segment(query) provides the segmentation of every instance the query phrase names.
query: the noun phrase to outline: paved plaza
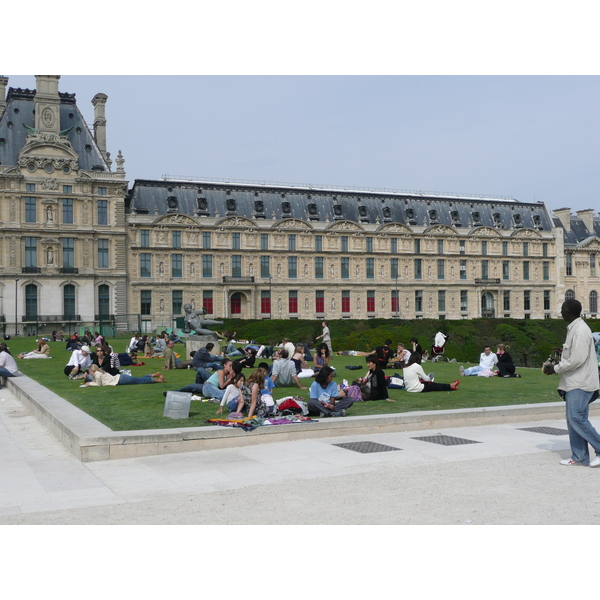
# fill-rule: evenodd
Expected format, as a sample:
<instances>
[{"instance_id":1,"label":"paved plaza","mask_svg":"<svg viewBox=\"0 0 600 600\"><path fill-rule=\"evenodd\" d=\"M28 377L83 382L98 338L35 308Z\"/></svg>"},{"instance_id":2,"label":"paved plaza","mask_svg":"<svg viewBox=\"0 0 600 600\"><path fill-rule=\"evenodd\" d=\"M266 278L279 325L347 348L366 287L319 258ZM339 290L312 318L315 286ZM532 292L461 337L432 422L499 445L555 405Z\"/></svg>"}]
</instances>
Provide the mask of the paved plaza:
<instances>
[{"instance_id":1,"label":"paved plaza","mask_svg":"<svg viewBox=\"0 0 600 600\"><path fill-rule=\"evenodd\" d=\"M565 420L505 424L311 439L234 448L80 463L31 415L7 388L0 390L0 524L247 524L248 512L240 507L262 507L252 511L253 522L269 524L600 524L600 469L559 466L560 459L570 456ZM591 418L596 427L600 427L600 418Z\"/></svg>"}]
</instances>

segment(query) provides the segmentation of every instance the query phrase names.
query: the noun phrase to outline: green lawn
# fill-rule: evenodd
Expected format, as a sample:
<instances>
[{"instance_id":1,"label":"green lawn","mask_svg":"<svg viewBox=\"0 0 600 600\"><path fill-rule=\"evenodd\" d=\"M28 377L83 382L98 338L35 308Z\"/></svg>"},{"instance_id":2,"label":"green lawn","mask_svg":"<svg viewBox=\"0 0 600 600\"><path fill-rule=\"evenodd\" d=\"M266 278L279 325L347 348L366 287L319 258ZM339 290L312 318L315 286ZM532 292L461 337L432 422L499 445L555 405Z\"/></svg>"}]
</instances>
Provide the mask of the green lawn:
<instances>
[{"instance_id":1,"label":"green lawn","mask_svg":"<svg viewBox=\"0 0 600 600\"><path fill-rule=\"evenodd\" d=\"M17 360L20 370L106 425L114 431L201 426L206 424L206 420L215 416L217 405L192 401L189 419L176 420L163 417L164 401L163 391L177 389L195 381L195 372L191 370L179 370L164 372L167 384L80 388L81 381L69 381L62 371L70 358L63 342L50 342L52 360ZM496 378L468 377L462 378L459 390L455 392L439 392L423 394L408 393L403 390L390 390L390 396L395 402L382 401L355 403L349 412L351 416L399 413L414 411L465 408L550 402L559 401L556 391L558 376L545 377L539 369L518 369L523 378ZM351 381L366 372L365 357L336 357L331 361L337 372L336 382L340 382L345 378ZM424 364L425 372L434 372L436 381L449 383L459 377L459 363L429 363ZM35 338L16 338L8 342L12 355L36 349ZM138 376L162 370L165 361L158 359L144 359L147 365L131 368L132 374ZM273 396L277 399L290 394L308 398L308 390L293 388L275 388ZM117 352L124 352L130 337L107 340ZM361 370L347 370L345 365L361 365ZM184 351L184 346L177 344L175 348L179 352ZM313 379L302 379L308 388ZM389 375L395 370L388 370Z\"/></svg>"}]
</instances>

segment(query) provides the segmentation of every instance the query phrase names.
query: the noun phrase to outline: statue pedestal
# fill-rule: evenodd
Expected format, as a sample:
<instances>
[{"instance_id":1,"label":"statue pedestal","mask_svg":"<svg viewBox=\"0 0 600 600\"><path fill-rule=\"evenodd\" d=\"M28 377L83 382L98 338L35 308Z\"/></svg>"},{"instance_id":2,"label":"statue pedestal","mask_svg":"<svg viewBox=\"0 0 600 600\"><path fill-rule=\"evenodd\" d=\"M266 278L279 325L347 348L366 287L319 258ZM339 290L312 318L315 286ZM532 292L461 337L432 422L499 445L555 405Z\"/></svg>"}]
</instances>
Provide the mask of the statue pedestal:
<instances>
[{"instance_id":1,"label":"statue pedestal","mask_svg":"<svg viewBox=\"0 0 600 600\"><path fill-rule=\"evenodd\" d=\"M189 357L191 351L196 351L201 348L205 347L208 342L212 342L214 346L210 353L214 355L218 355L221 351L221 347L220 340L212 336L206 335L188 335L186 342L186 346L187 356Z\"/></svg>"}]
</instances>

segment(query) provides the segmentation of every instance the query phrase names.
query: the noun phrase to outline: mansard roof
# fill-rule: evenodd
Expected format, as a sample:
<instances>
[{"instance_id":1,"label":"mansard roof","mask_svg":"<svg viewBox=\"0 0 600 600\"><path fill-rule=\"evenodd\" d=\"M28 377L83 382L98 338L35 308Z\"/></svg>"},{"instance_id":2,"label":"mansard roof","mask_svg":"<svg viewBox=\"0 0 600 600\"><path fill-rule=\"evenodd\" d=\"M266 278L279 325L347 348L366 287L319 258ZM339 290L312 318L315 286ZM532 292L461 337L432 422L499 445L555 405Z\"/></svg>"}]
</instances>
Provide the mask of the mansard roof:
<instances>
[{"instance_id":1,"label":"mansard roof","mask_svg":"<svg viewBox=\"0 0 600 600\"><path fill-rule=\"evenodd\" d=\"M231 183L207 181L151 180L135 180L129 195L127 212L158 215L173 212L210 218L237 215L257 220L294 218L310 222L324 222L349 221L362 224L402 223L408 227L442 225L457 228L491 227L500 230L513 230L523 228L548 231L554 226L543 202L524 203L509 199L378 191L348 190L318 187L287 185Z\"/></svg>"},{"instance_id":2,"label":"mansard roof","mask_svg":"<svg viewBox=\"0 0 600 600\"><path fill-rule=\"evenodd\" d=\"M24 146L28 133L24 125L35 128L35 90L16 88L9 88L6 101L6 106L0 117L0 167L17 165L18 154ZM110 171L85 121L76 104L75 94L63 93L59 92L60 102L60 130L72 129L65 135L78 155L79 168L83 170L91 170L95 167L101 167L106 171Z\"/></svg>"},{"instance_id":3,"label":"mansard roof","mask_svg":"<svg viewBox=\"0 0 600 600\"><path fill-rule=\"evenodd\" d=\"M591 237L595 237L600 238L600 217L594 216L593 219L593 229L590 231L582 219L577 216L571 215L569 221L570 227L570 231L567 231L560 219L556 215L552 219L554 227L562 227L565 246L568 247L580 246L586 240Z\"/></svg>"}]
</instances>

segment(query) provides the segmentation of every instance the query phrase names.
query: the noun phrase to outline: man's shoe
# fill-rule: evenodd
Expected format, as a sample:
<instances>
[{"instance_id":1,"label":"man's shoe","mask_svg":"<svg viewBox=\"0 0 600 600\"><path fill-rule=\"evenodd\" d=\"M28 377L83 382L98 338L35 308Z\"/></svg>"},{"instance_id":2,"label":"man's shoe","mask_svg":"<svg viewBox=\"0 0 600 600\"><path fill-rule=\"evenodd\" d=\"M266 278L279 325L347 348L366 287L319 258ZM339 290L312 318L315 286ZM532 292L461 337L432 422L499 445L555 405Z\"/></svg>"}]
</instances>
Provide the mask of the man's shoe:
<instances>
[{"instance_id":1,"label":"man's shoe","mask_svg":"<svg viewBox=\"0 0 600 600\"><path fill-rule=\"evenodd\" d=\"M202 396L194 395L192 395L191 398L192 401L201 401L203 400Z\"/></svg>"},{"instance_id":2,"label":"man's shoe","mask_svg":"<svg viewBox=\"0 0 600 600\"><path fill-rule=\"evenodd\" d=\"M571 466L577 466L582 464L573 460L569 458L570 459L564 459L560 461L561 466L562 465Z\"/></svg>"},{"instance_id":3,"label":"man's shoe","mask_svg":"<svg viewBox=\"0 0 600 600\"><path fill-rule=\"evenodd\" d=\"M430 380L430 382L433 382L434 380L434 373L432 372L428 374L428 376Z\"/></svg>"},{"instance_id":4,"label":"man's shoe","mask_svg":"<svg viewBox=\"0 0 600 600\"><path fill-rule=\"evenodd\" d=\"M343 409L339 411L332 412L331 416L334 417L345 417L346 415L346 411L347 410Z\"/></svg>"},{"instance_id":5,"label":"man's shoe","mask_svg":"<svg viewBox=\"0 0 600 600\"><path fill-rule=\"evenodd\" d=\"M600 455L598 455L590 462L589 466L592 467L596 467L600 466Z\"/></svg>"},{"instance_id":6,"label":"man's shoe","mask_svg":"<svg viewBox=\"0 0 600 600\"><path fill-rule=\"evenodd\" d=\"M464 377L465 375L465 370L463 366L461 365L459 368L460 373L461 377Z\"/></svg>"}]
</instances>

